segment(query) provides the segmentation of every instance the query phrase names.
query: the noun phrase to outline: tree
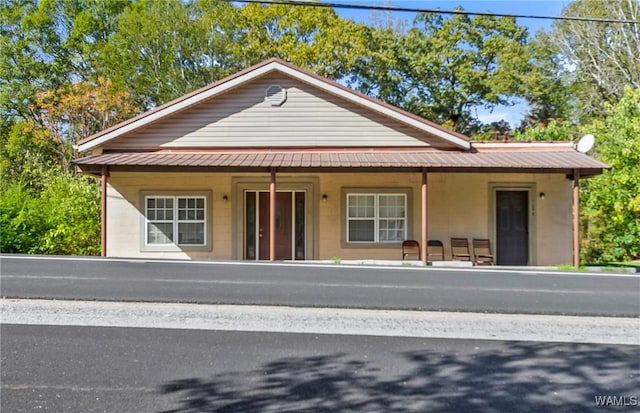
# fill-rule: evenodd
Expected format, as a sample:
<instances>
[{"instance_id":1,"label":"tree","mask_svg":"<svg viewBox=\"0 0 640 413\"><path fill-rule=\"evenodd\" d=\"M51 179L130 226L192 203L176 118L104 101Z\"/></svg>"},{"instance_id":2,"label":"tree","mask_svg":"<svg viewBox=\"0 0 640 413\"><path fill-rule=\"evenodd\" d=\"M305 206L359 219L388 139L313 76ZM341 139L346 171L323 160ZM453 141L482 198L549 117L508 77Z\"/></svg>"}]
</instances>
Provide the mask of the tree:
<instances>
[{"instance_id":1,"label":"tree","mask_svg":"<svg viewBox=\"0 0 640 413\"><path fill-rule=\"evenodd\" d=\"M596 156L613 168L600 176L586 180L583 192L583 217L586 230L586 248L584 253L588 261L616 261L640 259L640 89L633 90L628 87L623 91L623 96L616 105L607 104L605 108L611 113L603 119L594 120L586 129L597 136Z\"/></svg>"},{"instance_id":2,"label":"tree","mask_svg":"<svg viewBox=\"0 0 640 413\"><path fill-rule=\"evenodd\" d=\"M493 108L496 104L509 105L514 103L514 98L523 95L522 85L533 68L531 64L532 52L528 44L528 34L526 28L517 25L514 18L499 18L483 16L470 17L466 15L458 15L448 18L436 13L420 13L406 34L387 28L372 29L372 53L363 62L368 68L360 68L358 75L362 77L360 89L397 106L461 132L472 131L475 123L472 111L475 107Z\"/></svg>"},{"instance_id":3,"label":"tree","mask_svg":"<svg viewBox=\"0 0 640 413\"><path fill-rule=\"evenodd\" d=\"M547 122L540 122L527 128L516 130L513 134L513 139L519 141L576 141L581 135L580 134L581 128L573 122L567 121L561 121L551 120Z\"/></svg>"},{"instance_id":4,"label":"tree","mask_svg":"<svg viewBox=\"0 0 640 413\"><path fill-rule=\"evenodd\" d=\"M113 32L113 22L131 0L112 0L104 2L85 0L70 1L46 0L35 2L28 0L9 0L0 6L0 117L5 121L36 119L37 108L35 104L36 93L57 89L68 83L82 80L95 82L98 78L100 64L95 60L100 51L109 40Z\"/></svg>"},{"instance_id":5,"label":"tree","mask_svg":"<svg viewBox=\"0 0 640 413\"><path fill-rule=\"evenodd\" d=\"M141 0L130 5L118 15L114 33L102 50L98 59L101 66L100 75L112 80L118 88L129 91L139 105L147 110L199 88L228 74L220 64L226 61L226 50L232 43L230 37L233 5L225 2L185 2L178 0L155 1L151 0Z\"/></svg>"},{"instance_id":6,"label":"tree","mask_svg":"<svg viewBox=\"0 0 640 413\"><path fill-rule=\"evenodd\" d=\"M578 0L568 4L562 15L573 16L635 20L637 23L613 23L574 21L563 21L554 23L551 41L558 48L564 69L572 78L572 88L577 97L577 107L579 114L587 118L595 114L602 114L606 112L604 103L614 104L622 98L625 87L640 88L640 2L633 0L604 1L600 0Z\"/></svg>"},{"instance_id":7,"label":"tree","mask_svg":"<svg viewBox=\"0 0 640 413\"><path fill-rule=\"evenodd\" d=\"M323 76L338 80L350 74L358 58L367 52L365 38L367 34L367 27L339 17L333 9L313 7L292 7L285 5L269 5L252 3L240 8L237 22L238 40L233 44L235 60L245 67L271 57L278 57Z\"/></svg>"},{"instance_id":8,"label":"tree","mask_svg":"<svg viewBox=\"0 0 640 413\"><path fill-rule=\"evenodd\" d=\"M509 140L512 136L513 132L509 123L504 120L500 120L489 124L485 124L479 127L479 131L474 135L474 139L491 140Z\"/></svg>"},{"instance_id":9,"label":"tree","mask_svg":"<svg viewBox=\"0 0 640 413\"><path fill-rule=\"evenodd\" d=\"M42 92L37 94L36 103L37 112L36 116L38 125L50 132L52 138L59 142L66 141L73 143L127 119L135 115L140 109L133 103L129 92L117 90L110 81L103 78L98 78L97 83L82 81L69 84L55 90Z\"/></svg>"},{"instance_id":10,"label":"tree","mask_svg":"<svg viewBox=\"0 0 640 413\"><path fill-rule=\"evenodd\" d=\"M533 57L532 61L533 67L529 75L524 78L523 93L522 95L529 107L528 112L517 129L524 132L529 128L547 124L551 122L562 122L572 120L573 110L576 103L571 87L571 79L564 68L564 60L560 55L557 47L548 33L541 31L531 43Z\"/></svg>"}]
</instances>

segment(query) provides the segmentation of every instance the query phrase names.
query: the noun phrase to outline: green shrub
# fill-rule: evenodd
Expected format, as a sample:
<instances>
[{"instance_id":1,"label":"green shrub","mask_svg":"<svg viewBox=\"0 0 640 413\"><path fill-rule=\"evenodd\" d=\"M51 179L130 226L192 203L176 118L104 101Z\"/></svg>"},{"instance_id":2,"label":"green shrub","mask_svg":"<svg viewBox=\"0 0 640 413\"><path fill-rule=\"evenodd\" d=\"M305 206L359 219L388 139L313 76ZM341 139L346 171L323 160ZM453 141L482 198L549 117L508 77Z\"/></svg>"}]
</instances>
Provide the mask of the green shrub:
<instances>
[{"instance_id":1,"label":"green shrub","mask_svg":"<svg viewBox=\"0 0 640 413\"><path fill-rule=\"evenodd\" d=\"M28 190L24 184L17 182L2 186L0 190L0 248L3 253L15 253L73 255L95 255L100 253L100 200L97 185L85 177L50 171L41 191Z\"/></svg>"}]
</instances>

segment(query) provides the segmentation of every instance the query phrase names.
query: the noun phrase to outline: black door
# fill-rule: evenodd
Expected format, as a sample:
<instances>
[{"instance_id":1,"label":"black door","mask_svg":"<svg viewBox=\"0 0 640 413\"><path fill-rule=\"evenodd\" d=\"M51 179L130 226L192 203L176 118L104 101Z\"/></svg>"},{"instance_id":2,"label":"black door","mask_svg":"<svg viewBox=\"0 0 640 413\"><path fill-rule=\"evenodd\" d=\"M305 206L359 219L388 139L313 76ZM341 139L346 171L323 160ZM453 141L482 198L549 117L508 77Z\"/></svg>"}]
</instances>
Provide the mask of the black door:
<instances>
[{"instance_id":1,"label":"black door","mask_svg":"<svg viewBox=\"0 0 640 413\"><path fill-rule=\"evenodd\" d=\"M529 223L528 200L529 195L528 191L496 191L496 207L497 265L528 265L529 237Z\"/></svg>"}]
</instances>

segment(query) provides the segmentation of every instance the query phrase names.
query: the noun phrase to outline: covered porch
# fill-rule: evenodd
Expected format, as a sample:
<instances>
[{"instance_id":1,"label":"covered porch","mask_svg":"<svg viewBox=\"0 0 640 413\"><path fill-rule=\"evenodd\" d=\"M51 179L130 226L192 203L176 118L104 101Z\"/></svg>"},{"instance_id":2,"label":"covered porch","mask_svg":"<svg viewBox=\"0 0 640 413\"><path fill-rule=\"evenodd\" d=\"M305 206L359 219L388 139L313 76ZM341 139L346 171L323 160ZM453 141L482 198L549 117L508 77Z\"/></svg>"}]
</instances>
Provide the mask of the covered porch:
<instances>
[{"instance_id":1,"label":"covered porch","mask_svg":"<svg viewBox=\"0 0 640 413\"><path fill-rule=\"evenodd\" d=\"M450 237L490 238L499 261L501 231L496 221L499 210L524 209L527 256L524 265L540 265L579 262L579 179L600 173L606 166L564 144L528 144L505 149L504 145L474 144L474 150L467 152L426 149L387 149L279 150L213 151L199 152L174 150L143 153L103 153L76 160L81 171L102 176L102 250L104 255L117 256L138 247L123 240L123 231L107 221L109 208L120 209L124 215L144 214L140 191L209 191L211 212L210 251L186 256L244 260L313 259L402 259L399 237L416 240L420 243L422 264L427 264L427 240L440 239L447 248ZM350 215L349 203L372 203L394 201L402 216L365 218ZM563 248L571 254L557 255L550 249ZM283 226L282 213L289 224ZM119 233L110 238L110 231ZM510 201L501 198L521 198Z\"/></svg>"}]
</instances>

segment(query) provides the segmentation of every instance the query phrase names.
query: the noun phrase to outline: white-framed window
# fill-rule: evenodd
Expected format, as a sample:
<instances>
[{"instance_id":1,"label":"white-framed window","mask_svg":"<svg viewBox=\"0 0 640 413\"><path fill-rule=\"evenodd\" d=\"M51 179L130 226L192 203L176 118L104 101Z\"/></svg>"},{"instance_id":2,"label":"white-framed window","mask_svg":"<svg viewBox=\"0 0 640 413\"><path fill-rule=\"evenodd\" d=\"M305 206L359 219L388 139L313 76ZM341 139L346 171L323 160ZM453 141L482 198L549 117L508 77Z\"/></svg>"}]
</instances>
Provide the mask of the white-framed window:
<instances>
[{"instance_id":1,"label":"white-framed window","mask_svg":"<svg viewBox=\"0 0 640 413\"><path fill-rule=\"evenodd\" d=\"M348 243L391 243L400 242L406 239L407 223L407 195L403 193L348 193L346 196L347 200L346 211L346 238Z\"/></svg>"},{"instance_id":2,"label":"white-framed window","mask_svg":"<svg viewBox=\"0 0 640 413\"><path fill-rule=\"evenodd\" d=\"M154 246L203 246L207 244L206 234L207 200L206 196L183 196L149 195L144 197L145 209L145 245Z\"/></svg>"}]
</instances>

